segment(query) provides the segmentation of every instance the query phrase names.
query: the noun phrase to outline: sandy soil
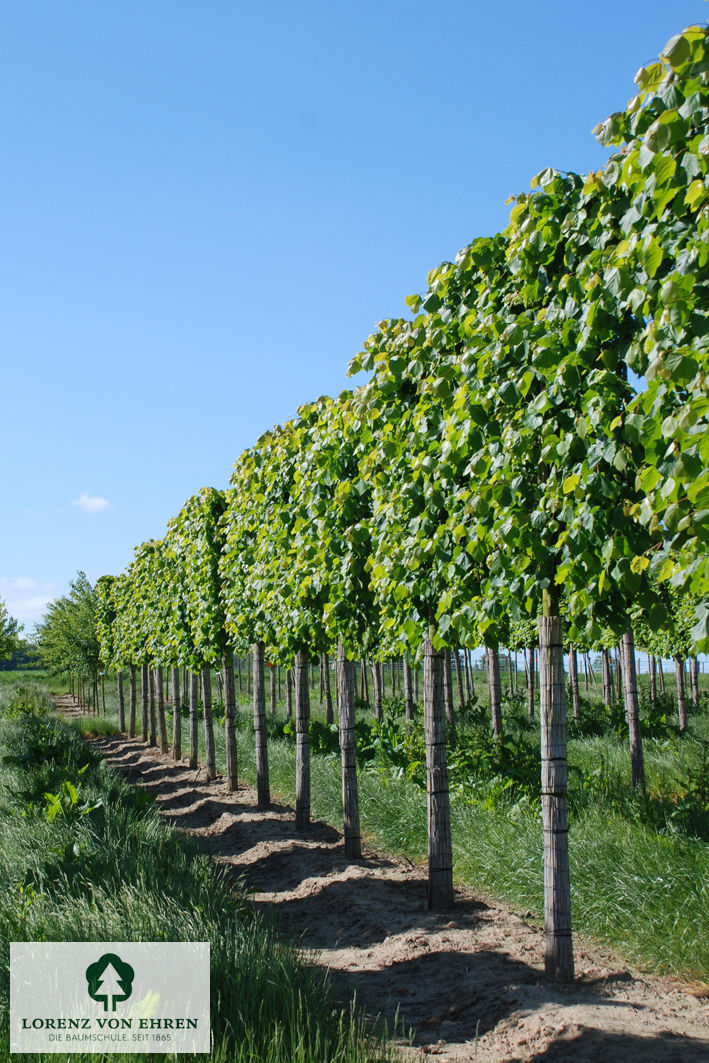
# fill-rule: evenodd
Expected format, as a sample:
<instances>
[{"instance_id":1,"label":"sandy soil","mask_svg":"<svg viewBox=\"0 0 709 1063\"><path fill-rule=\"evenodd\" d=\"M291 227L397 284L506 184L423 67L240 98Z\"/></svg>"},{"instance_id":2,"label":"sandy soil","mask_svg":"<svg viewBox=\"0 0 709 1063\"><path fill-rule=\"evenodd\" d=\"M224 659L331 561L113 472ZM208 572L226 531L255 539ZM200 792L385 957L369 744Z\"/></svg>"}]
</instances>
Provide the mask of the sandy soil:
<instances>
[{"instance_id":1,"label":"sandy soil","mask_svg":"<svg viewBox=\"0 0 709 1063\"><path fill-rule=\"evenodd\" d=\"M482 1063L586 1063L709 1063L709 993L705 987L640 973L608 949L575 941L577 983L568 990L546 983L543 976L543 932L525 918L464 888L457 889L455 909L446 915L427 912L425 869L366 848L362 861L347 861L339 831L317 821L306 832L295 832L293 809L277 803L267 812L257 812L255 792L247 787L228 795L221 779L208 783L203 774L145 747L141 741L112 737L94 739L103 754L131 780L155 794L158 808L168 823L197 837L203 849L238 876L256 908L278 919L287 930L297 935L316 963L328 968L335 988L343 1000L355 996L368 1013L412 1030L412 1045L400 1038L401 1051L406 1060L475 1061ZM60 699L59 708L70 709L70 701Z\"/></svg>"}]
</instances>

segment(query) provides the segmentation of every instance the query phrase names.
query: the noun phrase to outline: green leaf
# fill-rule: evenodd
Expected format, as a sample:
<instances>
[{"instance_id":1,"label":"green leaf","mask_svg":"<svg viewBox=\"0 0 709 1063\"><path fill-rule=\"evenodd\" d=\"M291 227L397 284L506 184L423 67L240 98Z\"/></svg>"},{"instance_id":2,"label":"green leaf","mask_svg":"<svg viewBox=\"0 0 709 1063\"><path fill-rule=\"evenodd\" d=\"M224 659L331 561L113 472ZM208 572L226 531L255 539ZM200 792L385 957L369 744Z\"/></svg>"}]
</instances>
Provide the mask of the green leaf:
<instances>
[{"instance_id":1,"label":"green leaf","mask_svg":"<svg viewBox=\"0 0 709 1063\"><path fill-rule=\"evenodd\" d=\"M670 39L665 46L662 53L663 57L667 59L673 70L677 70L687 63L691 58L691 47L688 40L681 34L677 34Z\"/></svg>"},{"instance_id":2,"label":"green leaf","mask_svg":"<svg viewBox=\"0 0 709 1063\"><path fill-rule=\"evenodd\" d=\"M643 243L643 263L648 276L652 278L654 277L663 259L663 252L662 248L653 235L651 236Z\"/></svg>"}]
</instances>

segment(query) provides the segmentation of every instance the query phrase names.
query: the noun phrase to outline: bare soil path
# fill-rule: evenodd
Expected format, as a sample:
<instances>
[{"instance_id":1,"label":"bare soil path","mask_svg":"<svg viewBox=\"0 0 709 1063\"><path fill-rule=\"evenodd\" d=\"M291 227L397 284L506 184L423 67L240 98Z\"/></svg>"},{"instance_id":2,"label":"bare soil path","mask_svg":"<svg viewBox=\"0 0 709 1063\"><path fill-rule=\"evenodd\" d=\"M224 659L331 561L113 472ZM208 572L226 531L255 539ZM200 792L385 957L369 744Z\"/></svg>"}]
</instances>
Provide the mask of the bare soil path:
<instances>
[{"instance_id":1,"label":"bare soil path","mask_svg":"<svg viewBox=\"0 0 709 1063\"><path fill-rule=\"evenodd\" d=\"M207 782L203 773L163 756L140 741L113 736L93 739L104 756L131 781L151 791L166 822L196 837L203 850L238 876L256 908L278 919L285 929L297 935L314 962L326 967L343 1002L354 995L371 1016L380 1015L413 1030L413 1046L400 1042L406 1059L495 1063L709 1063L709 996L705 987L642 974L607 949L576 942L577 984L567 990L546 983L543 976L543 931L506 908L483 899L468 888L457 888L455 910L441 915L426 911L426 869L366 848L362 861L347 861L339 831L320 821L304 832L295 831L293 809L277 802L268 812L257 812L255 791L247 787L227 794L222 781Z\"/></svg>"}]
</instances>

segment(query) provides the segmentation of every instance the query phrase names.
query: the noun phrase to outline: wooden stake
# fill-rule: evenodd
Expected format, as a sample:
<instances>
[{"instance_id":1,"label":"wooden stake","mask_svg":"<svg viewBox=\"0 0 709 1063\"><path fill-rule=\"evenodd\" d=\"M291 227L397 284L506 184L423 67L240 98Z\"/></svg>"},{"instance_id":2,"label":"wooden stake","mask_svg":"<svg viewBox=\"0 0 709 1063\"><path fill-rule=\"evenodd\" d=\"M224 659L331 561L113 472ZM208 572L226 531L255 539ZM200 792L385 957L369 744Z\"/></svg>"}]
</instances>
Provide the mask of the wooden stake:
<instances>
[{"instance_id":1,"label":"wooden stake","mask_svg":"<svg viewBox=\"0 0 709 1063\"><path fill-rule=\"evenodd\" d=\"M445 910L453 906L452 854L446 744L446 723L444 697L444 656L447 651L435 651L431 639L426 639L424 655L424 717L426 741L428 833L428 865L429 873L428 908L435 910Z\"/></svg>"},{"instance_id":2,"label":"wooden stake","mask_svg":"<svg viewBox=\"0 0 709 1063\"><path fill-rule=\"evenodd\" d=\"M270 804L270 795L265 700L264 642L259 641L253 644L253 707L255 751L257 778L257 804L259 809L267 809Z\"/></svg>"},{"instance_id":3,"label":"wooden stake","mask_svg":"<svg viewBox=\"0 0 709 1063\"><path fill-rule=\"evenodd\" d=\"M310 747L309 738L310 702L308 684L308 654L301 649L296 655L294 669L296 732L296 795L295 828L301 830L307 828L310 822Z\"/></svg>"},{"instance_id":4,"label":"wooden stake","mask_svg":"<svg viewBox=\"0 0 709 1063\"><path fill-rule=\"evenodd\" d=\"M562 982L573 982L574 967L571 931L571 913L568 844L565 679L564 675L561 620L557 613L558 603L545 591L544 615L539 618L539 641L542 784L542 812L544 835L545 951L545 970L548 978Z\"/></svg>"},{"instance_id":5,"label":"wooden stake","mask_svg":"<svg viewBox=\"0 0 709 1063\"><path fill-rule=\"evenodd\" d=\"M359 859L361 855L361 841L359 815L356 752L355 715L356 673L354 663L348 660L342 643L339 643L337 655L337 702L339 722L339 739L341 751L343 818L344 826L345 856L350 859Z\"/></svg>"}]
</instances>

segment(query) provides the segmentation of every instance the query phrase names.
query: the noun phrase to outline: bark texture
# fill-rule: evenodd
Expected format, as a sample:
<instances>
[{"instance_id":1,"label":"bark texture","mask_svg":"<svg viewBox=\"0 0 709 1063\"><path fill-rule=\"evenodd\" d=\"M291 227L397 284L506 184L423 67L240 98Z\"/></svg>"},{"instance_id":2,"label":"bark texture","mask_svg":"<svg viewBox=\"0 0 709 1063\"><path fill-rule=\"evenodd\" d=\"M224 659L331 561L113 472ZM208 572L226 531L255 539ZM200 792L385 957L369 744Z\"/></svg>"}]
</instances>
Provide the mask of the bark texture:
<instances>
[{"instance_id":1,"label":"bark texture","mask_svg":"<svg viewBox=\"0 0 709 1063\"><path fill-rule=\"evenodd\" d=\"M292 668L288 668L286 674L286 717L289 721L292 717L293 709L293 672Z\"/></svg>"},{"instance_id":2,"label":"bark texture","mask_svg":"<svg viewBox=\"0 0 709 1063\"><path fill-rule=\"evenodd\" d=\"M253 644L253 708L255 751L257 778L257 803L259 809L269 808L270 802L270 791L266 724L264 643L260 641Z\"/></svg>"},{"instance_id":3,"label":"bark texture","mask_svg":"<svg viewBox=\"0 0 709 1063\"><path fill-rule=\"evenodd\" d=\"M321 660L321 664L324 680L326 715L326 722L331 725L334 721L333 702L331 689L330 668L330 661L328 653L323 653Z\"/></svg>"},{"instance_id":4,"label":"bark texture","mask_svg":"<svg viewBox=\"0 0 709 1063\"><path fill-rule=\"evenodd\" d=\"M576 722L580 721L580 695L578 677L578 673L577 652L575 646L569 646L569 680L572 699L573 715Z\"/></svg>"},{"instance_id":5,"label":"bark texture","mask_svg":"<svg viewBox=\"0 0 709 1063\"><path fill-rule=\"evenodd\" d=\"M613 703L613 684L609 650L601 650L602 670L602 681L603 699L605 706L610 707Z\"/></svg>"},{"instance_id":6,"label":"bark texture","mask_svg":"<svg viewBox=\"0 0 709 1063\"><path fill-rule=\"evenodd\" d=\"M695 711L698 710L699 704L699 663L697 657L694 656L690 658L690 676L692 699L693 707Z\"/></svg>"},{"instance_id":7,"label":"bark texture","mask_svg":"<svg viewBox=\"0 0 709 1063\"><path fill-rule=\"evenodd\" d=\"M308 654L301 650L296 654L294 668L296 731L296 798L295 825L296 829L306 829L310 822L310 747L309 738L310 702L308 684Z\"/></svg>"},{"instance_id":8,"label":"bark texture","mask_svg":"<svg viewBox=\"0 0 709 1063\"><path fill-rule=\"evenodd\" d=\"M459 705L461 709L465 704L465 699L463 683L461 660L460 659L460 652L457 648L454 652L456 675L458 689Z\"/></svg>"},{"instance_id":9,"label":"bark texture","mask_svg":"<svg viewBox=\"0 0 709 1063\"><path fill-rule=\"evenodd\" d=\"M125 704L123 678L123 674L121 670L118 670L117 675L117 689L119 709L119 728L122 733L126 731Z\"/></svg>"},{"instance_id":10,"label":"bark texture","mask_svg":"<svg viewBox=\"0 0 709 1063\"><path fill-rule=\"evenodd\" d=\"M446 649L444 656L444 700L446 717L450 731L450 739L453 745L456 740L456 720L453 701L452 667L451 664L451 653L450 649Z\"/></svg>"},{"instance_id":11,"label":"bark texture","mask_svg":"<svg viewBox=\"0 0 709 1063\"><path fill-rule=\"evenodd\" d=\"M528 649L527 687L528 703L528 716L530 720L534 719L535 701L535 649L534 645L530 645Z\"/></svg>"},{"instance_id":12,"label":"bark texture","mask_svg":"<svg viewBox=\"0 0 709 1063\"><path fill-rule=\"evenodd\" d=\"M412 671L409 663L405 658L404 663L404 690L405 716L407 721L412 722L414 718L414 705L412 683Z\"/></svg>"},{"instance_id":13,"label":"bark texture","mask_svg":"<svg viewBox=\"0 0 709 1063\"><path fill-rule=\"evenodd\" d=\"M135 737L136 729L137 696L136 685L136 667L131 664L129 674L129 710L128 733L131 738Z\"/></svg>"},{"instance_id":14,"label":"bark texture","mask_svg":"<svg viewBox=\"0 0 709 1063\"><path fill-rule=\"evenodd\" d=\"M141 666L141 737L144 742L149 742L149 670L147 662L143 662Z\"/></svg>"},{"instance_id":15,"label":"bark texture","mask_svg":"<svg viewBox=\"0 0 709 1063\"><path fill-rule=\"evenodd\" d=\"M644 760L640 724L634 640L633 632L629 629L623 636L621 647L621 661L623 677L623 685L624 705L629 731L632 782L633 788L645 790Z\"/></svg>"},{"instance_id":16,"label":"bark texture","mask_svg":"<svg viewBox=\"0 0 709 1063\"><path fill-rule=\"evenodd\" d=\"M354 662L348 660L342 642L338 647L336 681L342 773L342 791L345 855L351 859L361 858L361 843L359 813L356 753L355 718L356 668Z\"/></svg>"},{"instance_id":17,"label":"bark texture","mask_svg":"<svg viewBox=\"0 0 709 1063\"><path fill-rule=\"evenodd\" d=\"M657 698L657 674L656 659L654 655L649 655L649 662L650 686L650 699L652 704L654 704Z\"/></svg>"},{"instance_id":18,"label":"bark texture","mask_svg":"<svg viewBox=\"0 0 709 1063\"><path fill-rule=\"evenodd\" d=\"M169 746L167 733L163 684L163 671L162 666L158 665L155 670L156 709L157 713L157 721L160 749L162 753L167 754L169 751Z\"/></svg>"},{"instance_id":19,"label":"bark texture","mask_svg":"<svg viewBox=\"0 0 709 1063\"><path fill-rule=\"evenodd\" d=\"M150 727L149 746L157 746L156 702L156 695L155 672L153 668L150 668L148 678L149 705L150 721Z\"/></svg>"},{"instance_id":20,"label":"bark texture","mask_svg":"<svg viewBox=\"0 0 709 1063\"><path fill-rule=\"evenodd\" d=\"M276 666L274 663L270 668L270 694L271 704L270 708L272 716L275 716L277 711L277 671Z\"/></svg>"},{"instance_id":21,"label":"bark texture","mask_svg":"<svg viewBox=\"0 0 709 1063\"><path fill-rule=\"evenodd\" d=\"M180 672L178 667L172 667L172 684L173 718L173 732L172 755L174 760L180 760L182 756L182 728L181 705Z\"/></svg>"},{"instance_id":22,"label":"bark texture","mask_svg":"<svg viewBox=\"0 0 709 1063\"><path fill-rule=\"evenodd\" d=\"M371 670L374 702L375 718L381 722L383 713L382 704L382 698L381 681L382 677L381 666L376 660L372 665Z\"/></svg>"},{"instance_id":23,"label":"bark texture","mask_svg":"<svg viewBox=\"0 0 709 1063\"><path fill-rule=\"evenodd\" d=\"M234 673L231 653L227 652L222 659L222 678L224 694L225 722L225 743L227 782L227 790L234 793L238 788L238 767L235 722L236 703L235 697Z\"/></svg>"},{"instance_id":24,"label":"bark texture","mask_svg":"<svg viewBox=\"0 0 709 1063\"><path fill-rule=\"evenodd\" d=\"M205 735L205 760L206 776L208 780L216 778L216 771L215 748L213 721L211 671L209 666L205 665L202 670L203 706L204 729Z\"/></svg>"},{"instance_id":25,"label":"bark texture","mask_svg":"<svg viewBox=\"0 0 709 1063\"><path fill-rule=\"evenodd\" d=\"M450 807L447 767L445 706L444 701L444 659L446 651L435 651L431 639L426 639L424 655L424 715L426 746L428 837L428 908L435 910L445 910L453 906L452 851L450 825Z\"/></svg>"},{"instance_id":26,"label":"bark texture","mask_svg":"<svg viewBox=\"0 0 709 1063\"><path fill-rule=\"evenodd\" d=\"M501 704L501 683L500 678L499 655L497 649L487 647L488 675L488 687L492 726L494 738L499 739L502 735L503 730Z\"/></svg>"},{"instance_id":27,"label":"bark texture","mask_svg":"<svg viewBox=\"0 0 709 1063\"><path fill-rule=\"evenodd\" d=\"M572 943L568 839L566 729L565 684L561 623L558 614L539 617L539 636L542 811L544 835L545 951L545 970L548 978L562 982L572 982L574 974Z\"/></svg>"},{"instance_id":28,"label":"bark texture","mask_svg":"<svg viewBox=\"0 0 709 1063\"><path fill-rule=\"evenodd\" d=\"M674 663L677 691L677 696L679 728L682 733L687 730L688 721L684 675L684 658L680 655L674 655L673 659Z\"/></svg>"},{"instance_id":29,"label":"bark texture","mask_svg":"<svg viewBox=\"0 0 709 1063\"><path fill-rule=\"evenodd\" d=\"M196 769L198 766L198 710L199 688L199 679L198 674L194 671L189 672L189 719L190 751L189 762L190 768Z\"/></svg>"}]
</instances>

